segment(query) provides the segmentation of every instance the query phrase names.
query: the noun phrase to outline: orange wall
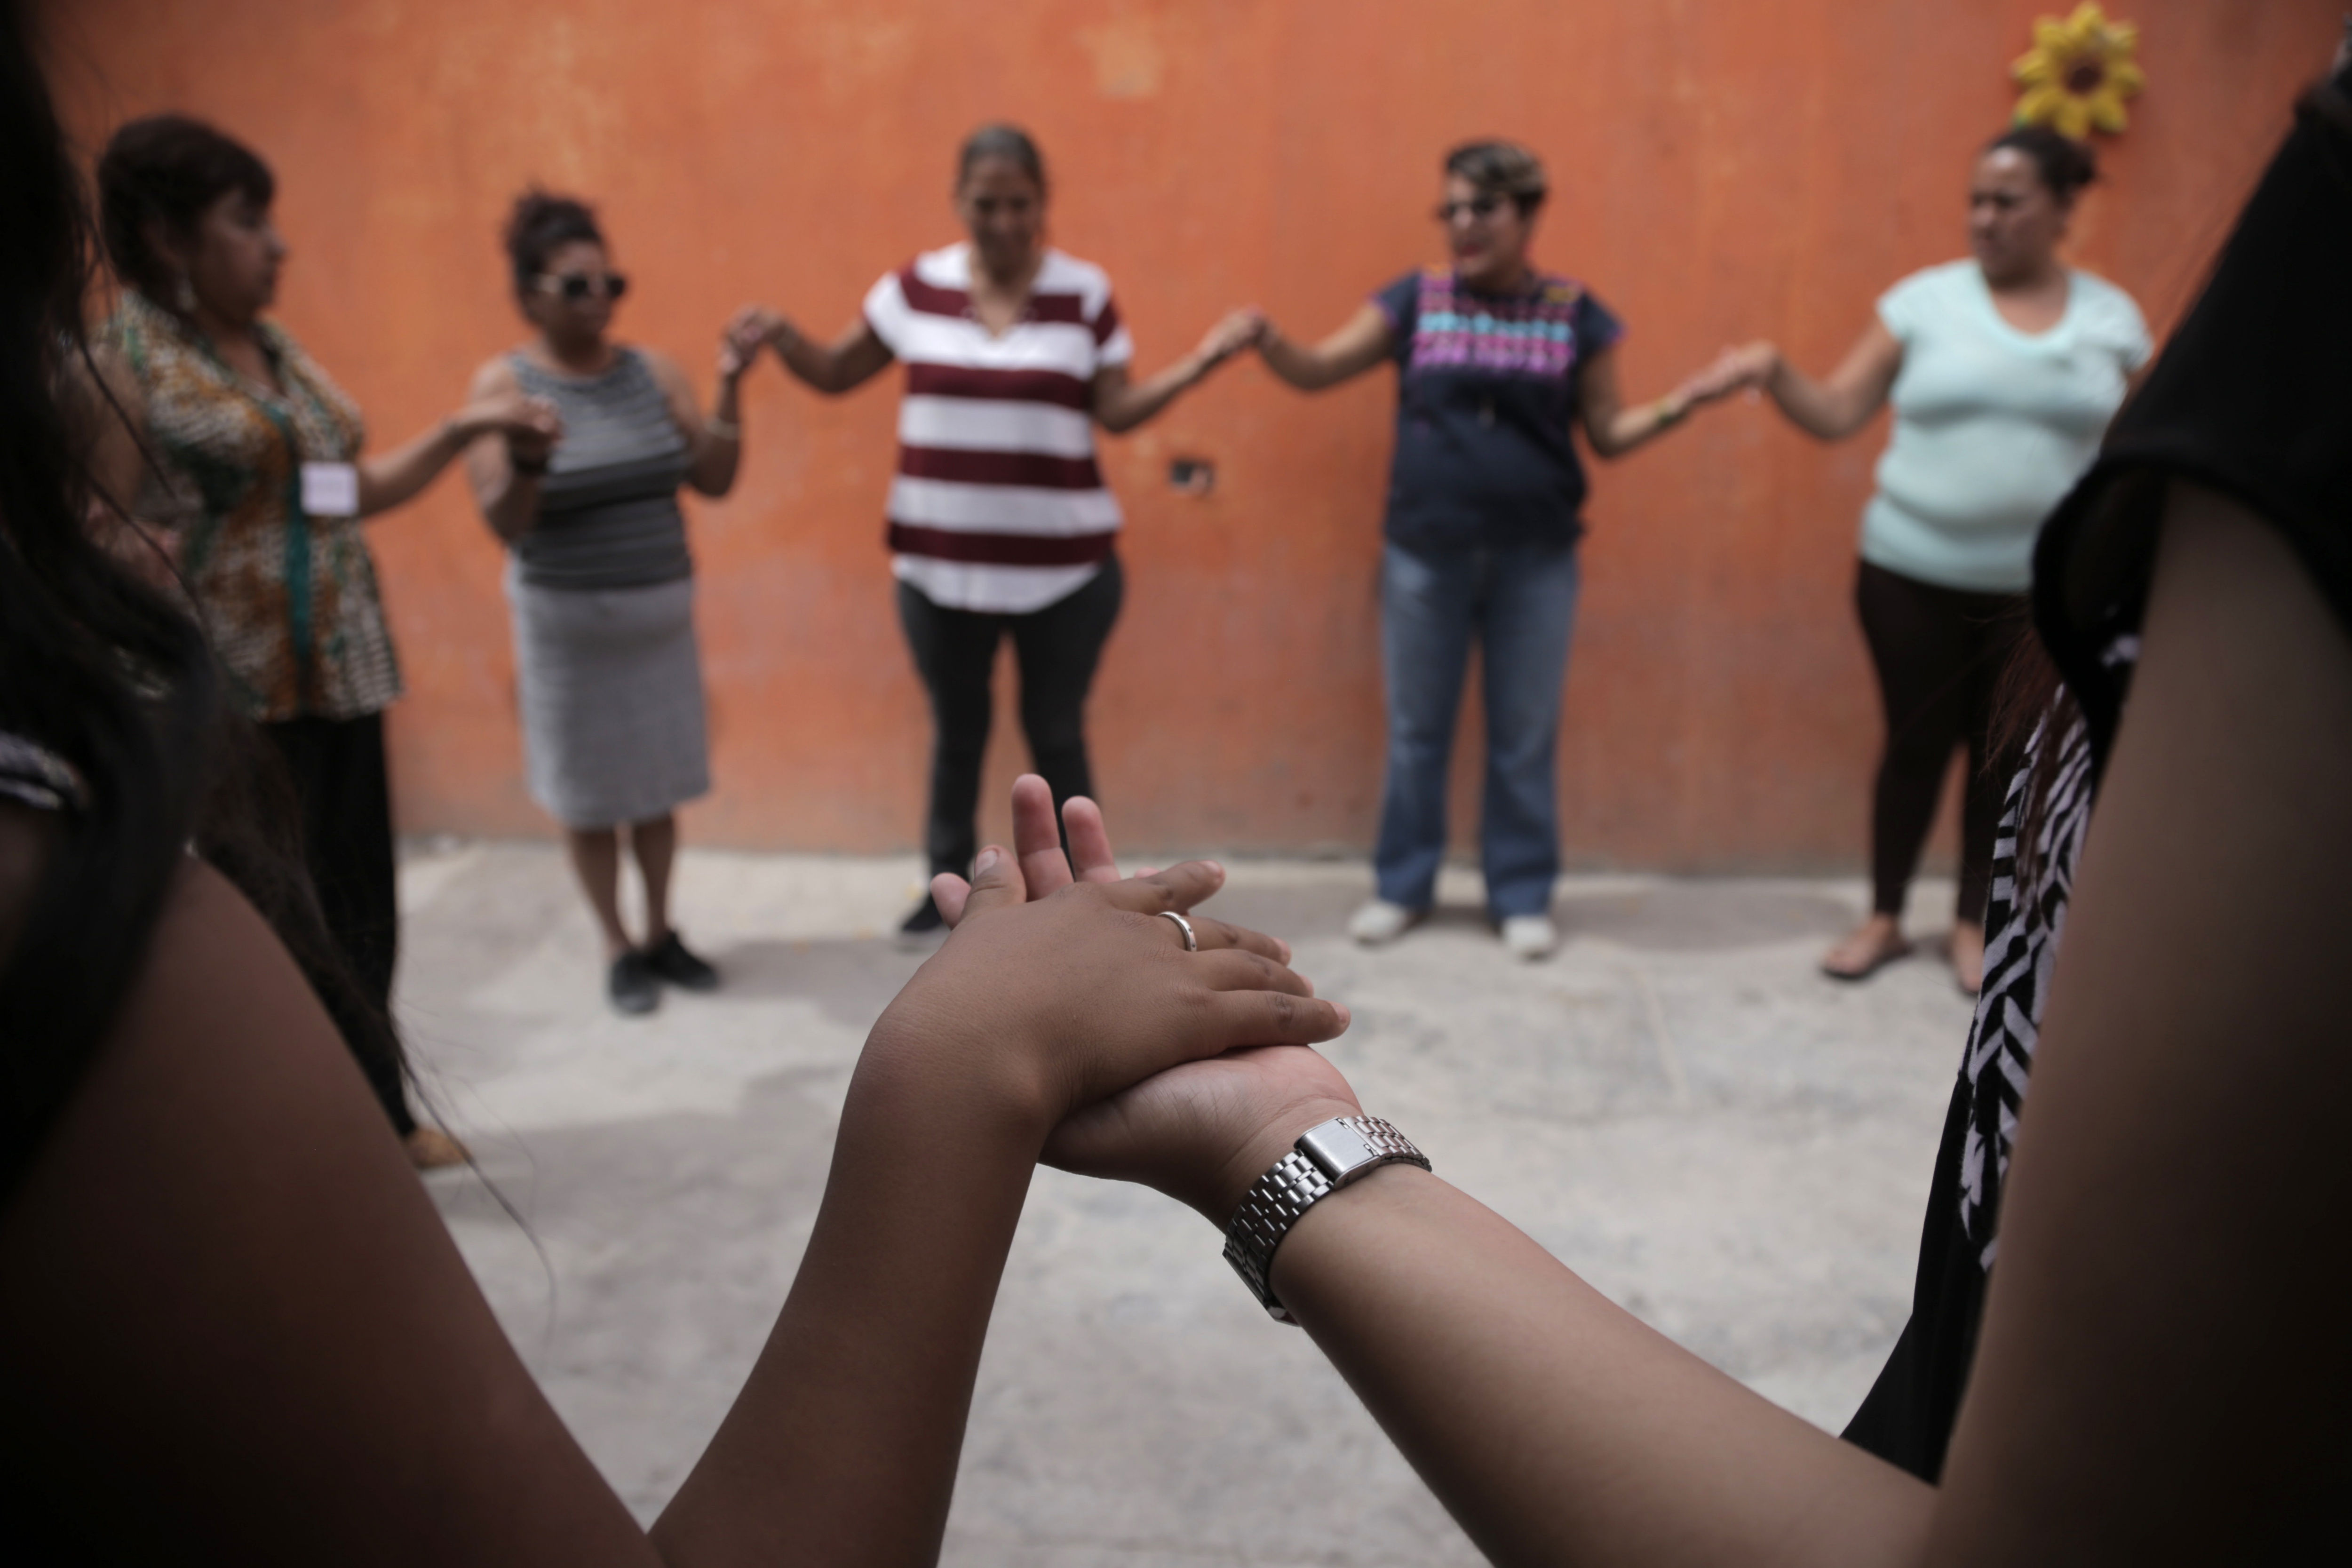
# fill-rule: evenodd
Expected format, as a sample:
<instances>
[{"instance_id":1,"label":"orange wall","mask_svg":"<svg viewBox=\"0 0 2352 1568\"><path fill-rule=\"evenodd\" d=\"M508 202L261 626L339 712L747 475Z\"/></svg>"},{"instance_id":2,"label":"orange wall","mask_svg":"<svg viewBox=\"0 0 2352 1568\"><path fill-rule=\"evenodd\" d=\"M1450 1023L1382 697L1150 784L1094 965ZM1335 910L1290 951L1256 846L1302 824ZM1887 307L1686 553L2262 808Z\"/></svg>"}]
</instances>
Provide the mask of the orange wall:
<instances>
[{"instance_id":1,"label":"orange wall","mask_svg":"<svg viewBox=\"0 0 2352 1568\"><path fill-rule=\"evenodd\" d=\"M1909 269L1960 254L1968 159L2011 103L2004 70L2051 0L804 0L664 5L620 0L79 0L58 7L65 97L92 147L120 118L169 107L210 116L273 162L292 251L280 314L365 406L378 442L402 438L457 401L475 363L519 338L494 236L508 199L532 178L594 199L635 286L620 328L706 371L717 327L737 302L761 299L830 332L880 272L955 235L946 196L953 146L975 121L1011 117L1038 133L1055 174L1055 237L1111 271L1147 373L1183 349L1228 305L1260 302L1296 334L1319 334L1391 276L1442 254L1429 213L1442 149L1475 132L1511 134L1544 153L1556 180L1538 258L1583 279L1632 325L1622 356L1629 396L1653 396L1727 340L1767 334L1825 369L1865 324L1875 293ZM1855 863L1876 726L1873 686L1849 604L1855 521L1884 431L1824 449L1757 407L1731 405L1597 476L1560 772L1570 862L1726 868ZM1374 584L1392 388L1385 372L1312 401L1238 363L1136 436L1105 439L1106 468L1128 510L1130 597L1091 708L1100 786L1127 843L1268 847L1366 844L1377 807L1381 738ZM893 458L894 377L833 403L786 383L771 361L748 383L749 458L733 497L691 505L719 787L688 825L701 841L859 850L910 845L919 817L929 726L893 616L879 512ZM2283 124L2292 91L2326 65L2341 0L2127 0L2151 82L2079 224L2076 254L2168 325ZM523 790L499 554L454 476L373 531L410 689L393 725L399 814L410 829L545 832ZM1165 482L1171 455L1213 458L1215 493L1180 497ZM1001 706L986 826L1022 753Z\"/></svg>"}]
</instances>

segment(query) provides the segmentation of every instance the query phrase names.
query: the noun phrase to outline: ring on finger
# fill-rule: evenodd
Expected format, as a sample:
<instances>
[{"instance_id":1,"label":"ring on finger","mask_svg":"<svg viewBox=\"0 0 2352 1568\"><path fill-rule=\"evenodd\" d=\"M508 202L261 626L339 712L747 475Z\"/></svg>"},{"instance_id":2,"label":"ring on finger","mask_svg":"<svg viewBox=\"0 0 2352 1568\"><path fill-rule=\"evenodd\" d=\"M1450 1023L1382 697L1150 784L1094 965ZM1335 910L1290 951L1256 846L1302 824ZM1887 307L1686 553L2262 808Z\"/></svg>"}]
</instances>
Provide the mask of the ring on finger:
<instances>
[{"instance_id":1,"label":"ring on finger","mask_svg":"<svg viewBox=\"0 0 2352 1568\"><path fill-rule=\"evenodd\" d=\"M1192 922L1183 915L1172 910L1160 910L1156 913L1173 921L1181 931L1185 951L1189 952L1197 952L1199 949L1198 938Z\"/></svg>"}]
</instances>

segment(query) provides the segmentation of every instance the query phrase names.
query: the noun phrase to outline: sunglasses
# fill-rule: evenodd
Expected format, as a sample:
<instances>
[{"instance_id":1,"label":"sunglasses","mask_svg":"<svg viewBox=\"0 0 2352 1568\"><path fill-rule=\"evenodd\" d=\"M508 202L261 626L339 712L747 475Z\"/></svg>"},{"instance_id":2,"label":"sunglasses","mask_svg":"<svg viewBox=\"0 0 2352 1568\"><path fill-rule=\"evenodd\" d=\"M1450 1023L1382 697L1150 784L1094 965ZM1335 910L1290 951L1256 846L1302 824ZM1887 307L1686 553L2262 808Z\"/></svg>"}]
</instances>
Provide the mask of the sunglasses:
<instances>
[{"instance_id":1,"label":"sunglasses","mask_svg":"<svg viewBox=\"0 0 2352 1568\"><path fill-rule=\"evenodd\" d=\"M626 293L629 279L624 275L617 273L593 274L566 273L558 275L543 275L535 281L540 291L560 295L566 302L579 302L597 294L609 300L617 301Z\"/></svg>"},{"instance_id":2,"label":"sunglasses","mask_svg":"<svg viewBox=\"0 0 2352 1568\"><path fill-rule=\"evenodd\" d=\"M1480 222L1486 221L1511 201L1509 197L1492 195L1481 195L1473 198L1441 203L1434 210L1434 216L1441 224L1452 225L1459 216L1467 216Z\"/></svg>"}]
</instances>

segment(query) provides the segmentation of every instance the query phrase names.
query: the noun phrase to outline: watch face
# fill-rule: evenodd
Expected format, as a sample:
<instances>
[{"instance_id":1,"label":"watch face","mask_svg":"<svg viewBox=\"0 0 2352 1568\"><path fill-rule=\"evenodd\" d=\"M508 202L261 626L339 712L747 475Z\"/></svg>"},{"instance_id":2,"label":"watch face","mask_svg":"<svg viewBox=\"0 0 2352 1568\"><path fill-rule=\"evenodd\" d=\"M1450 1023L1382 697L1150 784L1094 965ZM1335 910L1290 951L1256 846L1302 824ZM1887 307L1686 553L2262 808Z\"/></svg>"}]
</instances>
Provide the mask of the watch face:
<instances>
[{"instance_id":1,"label":"watch face","mask_svg":"<svg viewBox=\"0 0 2352 1568\"><path fill-rule=\"evenodd\" d=\"M1297 1147L1333 1179L1378 1157L1378 1151L1356 1130L1335 1119L1309 1130L1297 1140Z\"/></svg>"}]
</instances>

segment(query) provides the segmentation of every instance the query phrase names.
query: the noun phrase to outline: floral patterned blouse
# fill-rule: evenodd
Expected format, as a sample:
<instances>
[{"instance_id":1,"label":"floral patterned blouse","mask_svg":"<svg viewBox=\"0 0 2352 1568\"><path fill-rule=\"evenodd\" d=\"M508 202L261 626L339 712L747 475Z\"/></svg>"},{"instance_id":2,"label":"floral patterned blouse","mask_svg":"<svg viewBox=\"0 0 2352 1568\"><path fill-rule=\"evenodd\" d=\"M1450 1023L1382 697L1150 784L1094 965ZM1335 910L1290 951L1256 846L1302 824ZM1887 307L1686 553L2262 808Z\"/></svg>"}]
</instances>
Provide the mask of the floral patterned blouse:
<instances>
[{"instance_id":1,"label":"floral patterned blouse","mask_svg":"<svg viewBox=\"0 0 2352 1568\"><path fill-rule=\"evenodd\" d=\"M400 695L401 684L373 562L357 517L310 517L302 508L301 463L354 461L364 434L360 411L278 325L264 321L257 331L285 393L256 384L229 366L202 335L135 291L128 291L104 333L144 392L145 438L153 459L138 502L139 514L176 534L182 570L194 590L212 639L249 716L267 722L305 717L352 718L379 712Z\"/></svg>"}]
</instances>

